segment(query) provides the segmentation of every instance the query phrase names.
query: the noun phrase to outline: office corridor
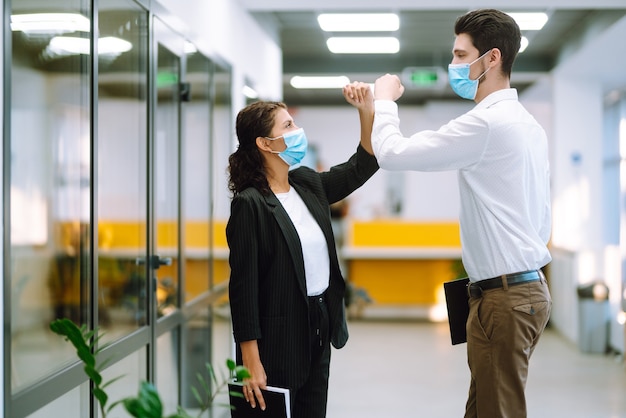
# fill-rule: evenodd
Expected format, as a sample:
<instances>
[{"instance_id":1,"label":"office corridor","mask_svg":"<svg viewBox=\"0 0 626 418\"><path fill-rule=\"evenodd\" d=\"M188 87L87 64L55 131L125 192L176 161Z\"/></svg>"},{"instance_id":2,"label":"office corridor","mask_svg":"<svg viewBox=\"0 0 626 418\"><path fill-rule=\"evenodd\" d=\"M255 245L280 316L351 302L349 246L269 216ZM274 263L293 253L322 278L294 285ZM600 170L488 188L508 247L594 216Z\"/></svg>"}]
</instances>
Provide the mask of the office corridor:
<instances>
[{"instance_id":1,"label":"office corridor","mask_svg":"<svg viewBox=\"0 0 626 418\"><path fill-rule=\"evenodd\" d=\"M410 321L354 320L349 323L350 338L345 348L332 352L328 418L454 418L463 416L469 378L464 345L451 346L447 324ZM531 360L527 390L528 418L626 418L626 368L621 359L611 355L582 354L576 346L549 328L544 334Z\"/></svg>"}]
</instances>

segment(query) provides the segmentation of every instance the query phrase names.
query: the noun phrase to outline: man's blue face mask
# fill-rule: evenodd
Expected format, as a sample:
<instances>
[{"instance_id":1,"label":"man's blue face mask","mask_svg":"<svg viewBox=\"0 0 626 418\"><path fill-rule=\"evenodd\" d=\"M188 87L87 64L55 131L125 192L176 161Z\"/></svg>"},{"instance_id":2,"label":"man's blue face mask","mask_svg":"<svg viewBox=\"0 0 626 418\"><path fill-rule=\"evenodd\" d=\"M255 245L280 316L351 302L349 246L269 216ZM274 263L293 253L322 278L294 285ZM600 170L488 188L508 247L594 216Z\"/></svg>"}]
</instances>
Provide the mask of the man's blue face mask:
<instances>
[{"instance_id":1,"label":"man's blue face mask","mask_svg":"<svg viewBox=\"0 0 626 418\"><path fill-rule=\"evenodd\" d=\"M451 87L456 94L465 99L474 100L476 95L480 79L489 71L490 67L476 79L472 80L469 78L470 74L470 66L478 61L490 52L492 51L490 49L471 63L455 64L449 64L448 71L449 82Z\"/></svg>"},{"instance_id":2,"label":"man's blue face mask","mask_svg":"<svg viewBox=\"0 0 626 418\"><path fill-rule=\"evenodd\" d=\"M278 154L280 158L284 160L290 167L301 162L307 152L308 141L303 129L299 128L274 138L266 137L266 139L273 140L283 137L286 146L285 150L281 152L273 151L271 152Z\"/></svg>"}]
</instances>

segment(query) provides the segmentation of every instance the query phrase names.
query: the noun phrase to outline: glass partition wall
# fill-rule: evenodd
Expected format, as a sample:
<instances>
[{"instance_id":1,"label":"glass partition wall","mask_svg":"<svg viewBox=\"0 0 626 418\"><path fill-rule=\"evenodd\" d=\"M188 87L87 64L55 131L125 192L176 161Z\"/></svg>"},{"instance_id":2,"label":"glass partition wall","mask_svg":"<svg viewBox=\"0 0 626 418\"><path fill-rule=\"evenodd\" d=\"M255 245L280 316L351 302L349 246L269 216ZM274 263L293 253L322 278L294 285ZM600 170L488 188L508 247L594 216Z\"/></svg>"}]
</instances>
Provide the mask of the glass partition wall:
<instances>
[{"instance_id":1,"label":"glass partition wall","mask_svg":"<svg viewBox=\"0 0 626 418\"><path fill-rule=\"evenodd\" d=\"M4 238L5 319L10 320L10 335L6 335L4 365L6 386L4 417L99 417L98 404L91 399L90 384L71 344L49 330L50 321L64 317L101 333L99 345L108 344L98 359L110 361L102 374L105 381L122 376L106 389L111 402L136 394L143 379L156 383L167 413L173 413L179 404L191 412L199 407L190 392L208 362L220 369L229 353L231 334L223 313L217 316L215 304L225 305L224 260L216 260L214 247L216 227L213 223L213 140L217 126L230 126L230 68L200 54L184 37L159 20L158 12L132 0L58 0L13 0L7 8L12 26L4 29L6 65L4 110L6 125L3 144L4 166L5 225L11 225ZM119 405L113 416L127 416ZM228 80L217 87L215 79Z\"/></svg>"}]
</instances>

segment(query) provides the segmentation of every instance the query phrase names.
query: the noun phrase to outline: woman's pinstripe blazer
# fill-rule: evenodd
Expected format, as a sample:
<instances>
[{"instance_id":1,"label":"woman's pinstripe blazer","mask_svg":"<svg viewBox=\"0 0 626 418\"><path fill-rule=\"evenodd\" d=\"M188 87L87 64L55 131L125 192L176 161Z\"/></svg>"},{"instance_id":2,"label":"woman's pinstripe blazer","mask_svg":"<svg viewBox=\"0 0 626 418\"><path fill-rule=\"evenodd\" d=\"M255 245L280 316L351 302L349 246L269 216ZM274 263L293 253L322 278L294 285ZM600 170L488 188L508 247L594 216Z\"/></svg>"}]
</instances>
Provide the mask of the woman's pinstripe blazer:
<instances>
[{"instance_id":1,"label":"woman's pinstripe blazer","mask_svg":"<svg viewBox=\"0 0 626 418\"><path fill-rule=\"evenodd\" d=\"M234 197L231 203L231 212L226 231L229 248L230 277L229 294L235 343L258 339L260 357L265 369L269 385L298 387L307 379L310 363L308 302L301 244L295 227L274 193L264 196L256 188L248 188ZM319 225L326 239L330 264L330 280L326 295L330 321L331 342L335 348L343 348L348 338L344 306L345 282L340 272L330 218L330 205L344 198L365 183L379 168L375 157L369 154L359 145L356 152L348 161L321 173L302 166L289 172L289 183L296 190ZM237 360L241 365L241 352L237 345Z\"/></svg>"}]
</instances>

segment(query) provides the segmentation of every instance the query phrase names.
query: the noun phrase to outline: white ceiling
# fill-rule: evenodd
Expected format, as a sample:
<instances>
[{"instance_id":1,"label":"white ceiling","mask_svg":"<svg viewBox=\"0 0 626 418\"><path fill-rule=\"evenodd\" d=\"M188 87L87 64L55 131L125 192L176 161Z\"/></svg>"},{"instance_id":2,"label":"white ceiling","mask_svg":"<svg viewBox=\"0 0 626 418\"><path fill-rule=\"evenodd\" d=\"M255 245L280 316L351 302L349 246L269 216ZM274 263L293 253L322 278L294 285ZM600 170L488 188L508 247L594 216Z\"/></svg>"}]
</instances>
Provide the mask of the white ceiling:
<instances>
[{"instance_id":1,"label":"white ceiling","mask_svg":"<svg viewBox=\"0 0 626 418\"><path fill-rule=\"evenodd\" d=\"M305 104L333 104L343 99L336 91L318 90L295 90L289 84L289 79L295 74L318 75L348 75L350 79L371 82L379 75L387 72L400 74L407 67L437 66L445 69L451 58L451 47L454 39L453 26L455 18L469 10L465 0L439 0L434 10L432 2L409 0L389 0L364 3L360 0L297 0L238 0L280 44L283 52L284 100L292 105ZM531 40L528 49L518 56L512 76L512 85L522 91L556 67L565 55L574 55L580 45L626 15L626 0L542 0L513 0L508 2L505 11L545 11L551 18L542 31L523 33ZM334 55L327 50L325 41L329 34L322 32L316 21L317 14L330 11L341 12L370 11L393 12L400 14L401 27L397 33L401 46L400 53L393 55ZM401 100L412 103L456 98L447 85L442 89L421 90L409 88ZM474 2L472 8L489 7L503 8L496 2ZM620 79L622 71L616 77L611 70L611 76Z\"/></svg>"}]
</instances>

